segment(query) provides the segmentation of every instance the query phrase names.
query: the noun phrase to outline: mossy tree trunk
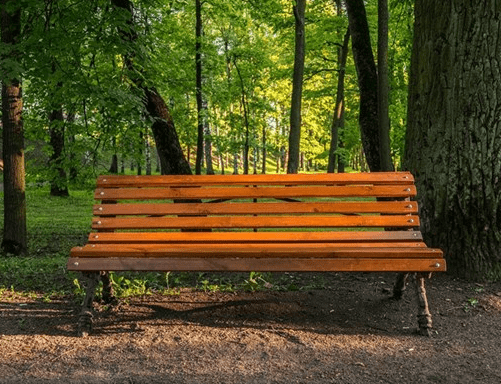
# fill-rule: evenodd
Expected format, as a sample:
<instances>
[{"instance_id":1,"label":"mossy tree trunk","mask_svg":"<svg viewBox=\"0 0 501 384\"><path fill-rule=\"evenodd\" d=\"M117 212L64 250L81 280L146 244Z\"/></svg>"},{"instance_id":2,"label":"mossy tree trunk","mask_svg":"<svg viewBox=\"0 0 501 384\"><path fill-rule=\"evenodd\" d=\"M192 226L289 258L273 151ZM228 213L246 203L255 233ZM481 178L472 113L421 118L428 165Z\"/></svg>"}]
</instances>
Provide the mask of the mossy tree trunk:
<instances>
[{"instance_id":1,"label":"mossy tree trunk","mask_svg":"<svg viewBox=\"0 0 501 384\"><path fill-rule=\"evenodd\" d=\"M443 1L417 0L415 7L415 31L411 67L405 161L404 167L415 174L421 208L421 225L428 245L443 248L447 259L449 271L456 275L471 278L501 278L501 63L499 59L501 40L499 36L501 5L497 0L480 0L473 6L470 1L460 0Z\"/></svg>"}]
</instances>

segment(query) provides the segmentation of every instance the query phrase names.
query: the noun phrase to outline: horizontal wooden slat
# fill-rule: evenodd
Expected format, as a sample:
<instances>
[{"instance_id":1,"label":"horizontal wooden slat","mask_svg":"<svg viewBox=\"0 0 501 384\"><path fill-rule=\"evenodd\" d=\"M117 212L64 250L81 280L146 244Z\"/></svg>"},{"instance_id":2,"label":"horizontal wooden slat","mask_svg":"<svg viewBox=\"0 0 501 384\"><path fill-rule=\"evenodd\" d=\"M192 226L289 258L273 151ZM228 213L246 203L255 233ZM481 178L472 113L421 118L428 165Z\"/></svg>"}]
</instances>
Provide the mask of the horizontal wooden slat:
<instances>
[{"instance_id":1,"label":"horizontal wooden slat","mask_svg":"<svg viewBox=\"0 0 501 384\"><path fill-rule=\"evenodd\" d=\"M405 242L422 241L422 234L418 231L348 231L327 231L325 232L107 232L91 233L89 236L89 243L108 243L112 244L137 243L204 243L208 244L217 243L293 243L326 242L369 242L373 243L378 242Z\"/></svg>"},{"instance_id":2,"label":"horizontal wooden slat","mask_svg":"<svg viewBox=\"0 0 501 384\"><path fill-rule=\"evenodd\" d=\"M97 188L95 194L95 199L100 200L141 200L152 199L156 200L167 199L230 199L253 198L295 198L304 197L309 198L332 197L408 197L417 195L415 186L411 185L371 186L357 186L345 186L327 187L323 186L313 187L236 187L180 188L176 187L168 188L137 188L109 189Z\"/></svg>"},{"instance_id":3,"label":"horizontal wooden slat","mask_svg":"<svg viewBox=\"0 0 501 384\"><path fill-rule=\"evenodd\" d=\"M292 272L296 271L307 272L437 272L446 270L445 260L439 258L427 258L423 259L415 258L388 259L380 258L360 258L356 259L350 258L324 259L306 258L262 258L256 259L222 258L217 259L199 258L132 258L128 257L114 258L70 258L67 265L67 270L82 271L99 271L103 270L114 271L208 271L221 272L225 271L242 272L256 271L261 272Z\"/></svg>"},{"instance_id":4,"label":"horizontal wooden slat","mask_svg":"<svg viewBox=\"0 0 501 384\"><path fill-rule=\"evenodd\" d=\"M115 218L94 218L92 228L97 230L122 229L186 229L203 228L207 229L224 228L292 228L355 227L419 227L419 216L387 216L337 216L333 217L289 216L281 216L277 217L267 216L252 217L248 216L191 217L137 217Z\"/></svg>"},{"instance_id":5,"label":"horizontal wooden slat","mask_svg":"<svg viewBox=\"0 0 501 384\"><path fill-rule=\"evenodd\" d=\"M310 174L283 174L261 175L187 175L141 176L108 175L99 177L97 183L98 187L135 187L139 186L150 187L209 185L292 185L353 184L374 184L378 185L393 184L413 184L414 179L411 173L407 172L378 172L373 173L356 173L330 174L326 173Z\"/></svg>"},{"instance_id":6,"label":"horizontal wooden slat","mask_svg":"<svg viewBox=\"0 0 501 384\"><path fill-rule=\"evenodd\" d=\"M398 248L375 248L369 249L361 247L339 247L312 243L314 244L303 244L293 247L285 245L272 246L255 244L251 245L247 244L243 245L234 244L230 245L214 245L210 247L199 247L175 245L135 244L114 245L104 244L95 244L72 248L71 257L159 257L163 258L174 257L206 257L211 258L226 257L237 257L242 258L251 257L274 257L278 258L285 257L326 258L354 258L367 257L376 258L380 257L387 258L434 258L442 256L442 252L436 249L415 247L406 249Z\"/></svg>"},{"instance_id":7,"label":"horizontal wooden slat","mask_svg":"<svg viewBox=\"0 0 501 384\"><path fill-rule=\"evenodd\" d=\"M417 202L400 201L384 202L373 201L361 202L352 202L340 201L319 203L314 202L286 203L204 203L182 204L163 203L151 204L95 204L93 211L95 216L142 215L217 215L240 214L261 214L300 213L304 214L337 213L347 214L362 213L407 214L418 212Z\"/></svg>"}]
</instances>

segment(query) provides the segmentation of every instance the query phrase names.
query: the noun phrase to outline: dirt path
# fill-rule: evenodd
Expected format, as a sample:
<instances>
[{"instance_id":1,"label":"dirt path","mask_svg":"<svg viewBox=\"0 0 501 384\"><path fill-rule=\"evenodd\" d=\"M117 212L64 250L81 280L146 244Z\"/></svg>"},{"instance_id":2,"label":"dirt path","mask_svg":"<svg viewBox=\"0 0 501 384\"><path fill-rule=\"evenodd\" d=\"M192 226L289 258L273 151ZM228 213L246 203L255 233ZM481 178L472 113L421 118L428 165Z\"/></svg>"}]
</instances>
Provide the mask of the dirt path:
<instances>
[{"instance_id":1,"label":"dirt path","mask_svg":"<svg viewBox=\"0 0 501 384\"><path fill-rule=\"evenodd\" d=\"M75 337L75 323L78 306L69 301L45 303L41 300L13 298L5 292L0 300L0 383L294 383L501 383L501 284L478 285L454 280L446 276L436 276L427 284L435 331L430 339L416 335L416 305L413 284L401 302L389 301L387 291L395 277L389 275L347 274L328 274L326 290L302 292L212 293L183 291L177 296L149 296L143 299L133 299L110 311L97 306L94 334L84 339Z\"/></svg>"}]
</instances>

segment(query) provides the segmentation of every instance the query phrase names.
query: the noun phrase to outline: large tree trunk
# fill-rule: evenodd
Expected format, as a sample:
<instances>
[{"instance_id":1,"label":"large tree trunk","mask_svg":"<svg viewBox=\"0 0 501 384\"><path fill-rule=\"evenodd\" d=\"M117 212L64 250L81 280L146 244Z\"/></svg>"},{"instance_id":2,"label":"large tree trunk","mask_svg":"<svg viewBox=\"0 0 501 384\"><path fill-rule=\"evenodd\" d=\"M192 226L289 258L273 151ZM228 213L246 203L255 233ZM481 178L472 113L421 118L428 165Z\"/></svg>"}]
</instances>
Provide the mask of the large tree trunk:
<instances>
[{"instance_id":1,"label":"large tree trunk","mask_svg":"<svg viewBox=\"0 0 501 384\"><path fill-rule=\"evenodd\" d=\"M141 76L135 76L133 74L131 79L137 87L141 89L144 93L144 105L146 109L153 121L152 130L161 164L161 174L191 174L191 170L182 150L172 117L165 102L155 87L145 85ZM128 28L120 28L119 32L123 41L129 44L135 43L137 39L137 35L134 28L132 16L132 4L130 0L111 0L112 5L127 11L130 15L126 21ZM132 60L133 56L133 52L125 52L124 57L125 65L132 75L135 71Z\"/></svg>"},{"instance_id":2,"label":"large tree trunk","mask_svg":"<svg viewBox=\"0 0 501 384\"><path fill-rule=\"evenodd\" d=\"M501 96L501 65L499 58L501 39L498 33L501 26L499 2L494 0L479 0L473 7L471 1L459 0L447 1L417 0L415 6L415 28L411 67L405 161L403 166L415 174L421 213L421 225L427 245L443 248L447 259L449 271L456 275L472 278L501 278L501 121L500 115Z\"/></svg>"},{"instance_id":3,"label":"large tree trunk","mask_svg":"<svg viewBox=\"0 0 501 384\"><path fill-rule=\"evenodd\" d=\"M352 39L352 48L357 74L360 93L360 110L359 119L362 141L366 158L371 171L381 171L380 149L378 118L378 83L376 67L372 50L365 6L363 0L346 0L347 11L348 15L350 32Z\"/></svg>"},{"instance_id":4,"label":"large tree trunk","mask_svg":"<svg viewBox=\"0 0 501 384\"><path fill-rule=\"evenodd\" d=\"M289 157L287 165L287 173L297 173L299 164L300 141L301 127L301 111L302 91L304 70L305 50L305 14L306 0L297 0L293 7L293 11L295 19L295 51L294 66L291 103L290 120L289 147Z\"/></svg>"},{"instance_id":5,"label":"large tree trunk","mask_svg":"<svg viewBox=\"0 0 501 384\"><path fill-rule=\"evenodd\" d=\"M5 252L19 255L27 252L26 202L25 191L24 137L22 117L22 98L21 81L17 78L7 78L2 83L2 107L4 178L4 226L2 247ZM2 0L0 4L2 8L1 13L1 42L7 46L14 46L13 50L8 53L10 59L18 59L19 53L15 50L15 46L19 41L21 30L21 13L20 8L12 10L14 1ZM11 8L6 11L7 3Z\"/></svg>"}]
</instances>

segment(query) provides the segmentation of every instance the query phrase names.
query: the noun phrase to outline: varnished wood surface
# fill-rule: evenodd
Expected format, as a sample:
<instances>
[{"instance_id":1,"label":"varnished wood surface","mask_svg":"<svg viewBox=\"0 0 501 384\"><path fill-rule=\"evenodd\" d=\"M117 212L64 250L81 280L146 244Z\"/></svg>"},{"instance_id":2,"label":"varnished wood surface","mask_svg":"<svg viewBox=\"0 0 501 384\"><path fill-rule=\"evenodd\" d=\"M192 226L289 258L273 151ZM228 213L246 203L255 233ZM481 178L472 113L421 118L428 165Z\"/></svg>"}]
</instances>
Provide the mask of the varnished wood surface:
<instances>
[{"instance_id":1,"label":"varnished wood surface","mask_svg":"<svg viewBox=\"0 0 501 384\"><path fill-rule=\"evenodd\" d=\"M179 187L157 188L96 188L95 199L100 200L161 200L166 199L170 200L195 199L239 199L300 198L367 197L386 197L403 198L416 196L416 189L414 185L350 185L348 186L304 186L300 187L292 186L288 187L282 186L276 187L256 186L232 187L183 188Z\"/></svg>"},{"instance_id":2,"label":"varnished wood surface","mask_svg":"<svg viewBox=\"0 0 501 384\"><path fill-rule=\"evenodd\" d=\"M95 194L94 219L88 245L72 248L68 269L86 271L114 270L193 271L359 271L428 272L445 270L446 266L442 251L426 247L419 230L418 203L409 200L417 193L412 175L407 172L387 173L290 175L132 176L100 176ZM363 231L363 229L391 228L392 230ZM393 201L377 201L379 197L394 199ZM272 231L277 228L284 228L288 231Z\"/></svg>"},{"instance_id":3,"label":"varnished wood surface","mask_svg":"<svg viewBox=\"0 0 501 384\"><path fill-rule=\"evenodd\" d=\"M251 185L255 184L264 185L305 185L350 184L373 184L377 185L392 184L405 184L410 185L414 184L414 178L412 174L408 172L376 172L372 173L348 173L338 174L334 173L330 174L326 173L318 174L284 174L262 175L189 175L141 176L136 176L108 175L99 177L97 183L97 187L111 187L115 188L126 187L135 187L139 186L148 187L152 187L208 185Z\"/></svg>"},{"instance_id":4,"label":"varnished wood surface","mask_svg":"<svg viewBox=\"0 0 501 384\"><path fill-rule=\"evenodd\" d=\"M240 272L259 271L266 272L292 272L296 271L303 272L426 272L445 271L446 267L443 259L437 258L419 258L397 259L371 258L339 258L335 259L295 258L265 258L253 259L231 258L156 258L106 257L104 258L70 258L67 266L68 270L83 271L99 271L103 270L120 271L210 271L221 272L225 271Z\"/></svg>"},{"instance_id":5,"label":"varnished wood surface","mask_svg":"<svg viewBox=\"0 0 501 384\"><path fill-rule=\"evenodd\" d=\"M402 242L422 242L422 234L418 231L335 231L313 232L278 232L271 232L98 232L89 234L89 243L98 243L120 244L129 243L189 243L196 244L203 243L207 244L218 243L304 243L313 242L317 243L336 242L357 243L368 242L372 243L387 242L397 243Z\"/></svg>"},{"instance_id":6,"label":"varnished wood surface","mask_svg":"<svg viewBox=\"0 0 501 384\"><path fill-rule=\"evenodd\" d=\"M189 229L203 228L210 229L233 228L300 228L305 227L312 228L345 227L414 227L419 226L419 216L338 216L332 217L282 216L275 217L269 216L251 216L247 217L237 216L221 216L219 217L141 217L119 218L94 218L92 224L92 228L97 230L116 229Z\"/></svg>"},{"instance_id":7,"label":"varnished wood surface","mask_svg":"<svg viewBox=\"0 0 501 384\"><path fill-rule=\"evenodd\" d=\"M94 216L142 215L160 216L165 215L228 215L233 214L237 215L254 214L317 214L330 213L351 214L358 213L409 214L416 214L418 210L417 202L399 201L384 202L374 201L340 201L338 202L303 202L257 203L250 202L246 203L199 203L187 204L157 203L135 204L131 203L113 204L96 204L93 209Z\"/></svg>"},{"instance_id":8,"label":"varnished wood surface","mask_svg":"<svg viewBox=\"0 0 501 384\"><path fill-rule=\"evenodd\" d=\"M348 257L357 258L361 257L386 258L412 258L416 257L431 258L444 256L440 250L415 246L406 248L396 247L386 248L372 247L374 248L357 247L356 243L348 247L339 247L326 244L308 243L294 246L286 244L213 244L209 247L201 247L197 245L185 244L91 244L81 247L76 247L71 250L72 257L118 257L122 256L149 257L206 257L210 258L227 257L255 258L264 257L274 257L278 258L289 257L317 257L321 258Z\"/></svg>"}]
</instances>

